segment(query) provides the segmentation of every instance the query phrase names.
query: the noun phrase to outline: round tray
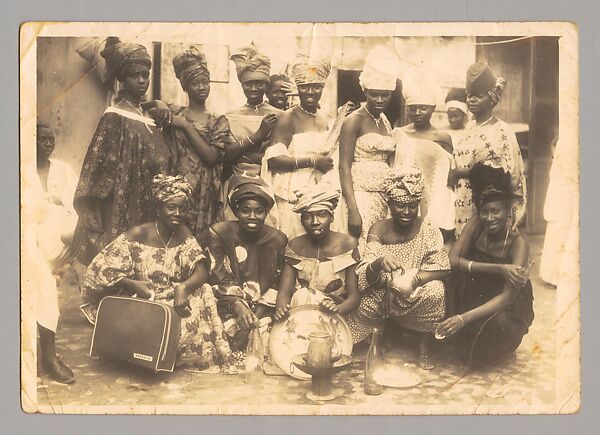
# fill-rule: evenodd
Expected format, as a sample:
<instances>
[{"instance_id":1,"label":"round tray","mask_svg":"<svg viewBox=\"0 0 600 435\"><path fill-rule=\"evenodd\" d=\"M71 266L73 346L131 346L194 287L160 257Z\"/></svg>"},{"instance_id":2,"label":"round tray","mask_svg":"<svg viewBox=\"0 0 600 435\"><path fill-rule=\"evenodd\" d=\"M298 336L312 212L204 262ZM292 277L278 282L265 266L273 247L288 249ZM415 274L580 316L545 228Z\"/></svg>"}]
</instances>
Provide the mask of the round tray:
<instances>
[{"instance_id":1,"label":"round tray","mask_svg":"<svg viewBox=\"0 0 600 435\"><path fill-rule=\"evenodd\" d=\"M351 332L346 322L341 315L326 310L317 305L305 305L290 310L284 319L274 324L270 333L269 346L270 355L276 365L287 374L297 379L310 380L312 376L298 368L291 369L293 358L308 351L309 333L320 331L330 332L334 338L337 346L342 355L350 355L353 347Z\"/></svg>"}]
</instances>

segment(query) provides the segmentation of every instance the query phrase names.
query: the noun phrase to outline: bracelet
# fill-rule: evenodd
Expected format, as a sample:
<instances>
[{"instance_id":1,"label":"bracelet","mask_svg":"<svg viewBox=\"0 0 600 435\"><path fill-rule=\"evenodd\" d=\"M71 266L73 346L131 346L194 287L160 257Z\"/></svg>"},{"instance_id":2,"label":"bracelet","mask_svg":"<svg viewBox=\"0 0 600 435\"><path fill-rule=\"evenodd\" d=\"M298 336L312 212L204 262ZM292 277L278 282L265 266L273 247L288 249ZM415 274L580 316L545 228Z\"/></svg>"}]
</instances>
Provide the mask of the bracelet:
<instances>
[{"instance_id":1,"label":"bracelet","mask_svg":"<svg viewBox=\"0 0 600 435\"><path fill-rule=\"evenodd\" d=\"M376 279L372 282L374 283L379 281L380 277L380 275L375 272L372 267L372 263L374 262L370 262L367 266L368 267L365 269L370 269L373 274L376 275ZM366 279L366 276L365 277Z\"/></svg>"},{"instance_id":2,"label":"bracelet","mask_svg":"<svg viewBox=\"0 0 600 435\"><path fill-rule=\"evenodd\" d=\"M257 145L250 139L250 135L249 137L248 135L246 139L254 146Z\"/></svg>"},{"instance_id":3,"label":"bracelet","mask_svg":"<svg viewBox=\"0 0 600 435\"><path fill-rule=\"evenodd\" d=\"M312 167L316 167L316 165L317 167L316 158L313 154L311 157L311 163Z\"/></svg>"},{"instance_id":4,"label":"bracelet","mask_svg":"<svg viewBox=\"0 0 600 435\"><path fill-rule=\"evenodd\" d=\"M461 327L462 329L465 325L465 323L463 317L459 314L455 315L460 319L461 323Z\"/></svg>"},{"instance_id":5,"label":"bracelet","mask_svg":"<svg viewBox=\"0 0 600 435\"><path fill-rule=\"evenodd\" d=\"M414 281L414 287L417 288L422 286L423 284L421 277L419 273L418 272L415 276Z\"/></svg>"},{"instance_id":6,"label":"bracelet","mask_svg":"<svg viewBox=\"0 0 600 435\"><path fill-rule=\"evenodd\" d=\"M299 169L298 160L297 158L293 158L293 165L295 170Z\"/></svg>"},{"instance_id":7,"label":"bracelet","mask_svg":"<svg viewBox=\"0 0 600 435\"><path fill-rule=\"evenodd\" d=\"M241 149L244 150L244 148L243 139L241 140L239 140L238 143Z\"/></svg>"},{"instance_id":8,"label":"bracelet","mask_svg":"<svg viewBox=\"0 0 600 435\"><path fill-rule=\"evenodd\" d=\"M473 261L469 261L468 266L468 272L471 273L472 273L472 267Z\"/></svg>"}]
</instances>

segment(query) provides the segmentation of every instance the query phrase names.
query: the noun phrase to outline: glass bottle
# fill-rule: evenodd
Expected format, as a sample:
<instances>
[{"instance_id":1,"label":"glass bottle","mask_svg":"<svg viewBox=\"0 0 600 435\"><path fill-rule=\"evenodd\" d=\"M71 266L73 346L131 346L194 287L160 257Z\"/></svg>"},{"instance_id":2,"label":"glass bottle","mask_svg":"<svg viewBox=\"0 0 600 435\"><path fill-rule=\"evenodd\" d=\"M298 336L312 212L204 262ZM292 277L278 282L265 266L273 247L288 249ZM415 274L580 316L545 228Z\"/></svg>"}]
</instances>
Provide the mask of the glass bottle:
<instances>
[{"instance_id":1,"label":"glass bottle","mask_svg":"<svg viewBox=\"0 0 600 435\"><path fill-rule=\"evenodd\" d=\"M264 358L264 350L259 328L255 327L251 329L248 342L246 349L245 378L246 383L257 384L261 383L262 381Z\"/></svg>"},{"instance_id":2,"label":"glass bottle","mask_svg":"<svg viewBox=\"0 0 600 435\"><path fill-rule=\"evenodd\" d=\"M364 392L369 395L380 395L383 391L383 386L378 381L378 376L381 376L384 365L381 343L381 330L375 327L372 331L372 337L370 346L366 357L364 381Z\"/></svg>"}]
</instances>

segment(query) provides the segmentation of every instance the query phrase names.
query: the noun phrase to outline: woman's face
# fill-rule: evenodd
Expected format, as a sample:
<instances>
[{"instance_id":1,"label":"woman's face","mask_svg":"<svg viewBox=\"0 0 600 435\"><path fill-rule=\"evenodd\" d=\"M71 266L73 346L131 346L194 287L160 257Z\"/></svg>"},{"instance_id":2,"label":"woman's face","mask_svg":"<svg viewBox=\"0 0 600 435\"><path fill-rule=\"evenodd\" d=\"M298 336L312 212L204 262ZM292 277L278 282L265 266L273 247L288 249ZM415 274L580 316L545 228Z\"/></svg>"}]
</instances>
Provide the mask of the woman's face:
<instances>
[{"instance_id":1,"label":"woman's face","mask_svg":"<svg viewBox=\"0 0 600 435\"><path fill-rule=\"evenodd\" d=\"M147 90L149 85L149 81L150 71L147 67L141 67L135 72L129 74L125 77L122 83L125 90L128 94L136 98L140 98L144 96Z\"/></svg>"},{"instance_id":2,"label":"woman's face","mask_svg":"<svg viewBox=\"0 0 600 435\"><path fill-rule=\"evenodd\" d=\"M315 211L309 211L301 213L301 222L307 234L312 238L316 240L322 239L329 233L331 224L333 220L333 216L326 210L317 210Z\"/></svg>"},{"instance_id":3,"label":"woman's face","mask_svg":"<svg viewBox=\"0 0 600 435\"><path fill-rule=\"evenodd\" d=\"M419 205L419 201L411 202L413 203L404 204L391 201L388 204L393 219L396 224L400 226L411 226L414 222L418 215Z\"/></svg>"},{"instance_id":4,"label":"woman's face","mask_svg":"<svg viewBox=\"0 0 600 435\"><path fill-rule=\"evenodd\" d=\"M285 87L285 82L281 80L276 80L273 84L269 89L267 93L267 97L271 105L282 110L287 109L287 99Z\"/></svg>"},{"instance_id":5,"label":"woman's face","mask_svg":"<svg viewBox=\"0 0 600 435\"><path fill-rule=\"evenodd\" d=\"M487 93L477 95L473 95L469 94L467 97L467 103L469 110L472 114L476 116L479 114L485 113L491 110L494 106Z\"/></svg>"},{"instance_id":6,"label":"woman's face","mask_svg":"<svg viewBox=\"0 0 600 435\"><path fill-rule=\"evenodd\" d=\"M427 105L409 105L408 108L408 113L411 119L416 127L427 126L429 123L435 108L435 106Z\"/></svg>"},{"instance_id":7,"label":"woman's face","mask_svg":"<svg viewBox=\"0 0 600 435\"><path fill-rule=\"evenodd\" d=\"M263 102L263 97L266 91L268 86L267 82L260 80L250 80L242 83L242 88L245 95L247 99L248 104L255 105L259 104Z\"/></svg>"},{"instance_id":8,"label":"woman's face","mask_svg":"<svg viewBox=\"0 0 600 435\"><path fill-rule=\"evenodd\" d=\"M210 83L208 79L204 77L197 77L186 83L185 90L187 92L190 99L191 100L199 102L204 102L208 98L210 91Z\"/></svg>"},{"instance_id":9,"label":"woman's face","mask_svg":"<svg viewBox=\"0 0 600 435\"><path fill-rule=\"evenodd\" d=\"M240 202L237 212L237 216L239 220L239 223L243 230L248 233L256 233L260 231L264 224L268 211L262 202L252 199L247 199Z\"/></svg>"},{"instance_id":10,"label":"woman's face","mask_svg":"<svg viewBox=\"0 0 600 435\"><path fill-rule=\"evenodd\" d=\"M367 109L371 112L375 112L380 113L384 111L388 106L391 100L392 95L392 91L384 90L366 89L365 93Z\"/></svg>"},{"instance_id":11,"label":"woman's face","mask_svg":"<svg viewBox=\"0 0 600 435\"><path fill-rule=\"evenodd\" d=\"M310 84L302 84L297 86L299 98L301 103L302 107L310 111L314 112L318 109L319 105L319 101L321 97L324 88L324 84L318 83L312 83Z\"/></svg>"},{"instance_id":12,"label":"woman's face","mask_svg":"<svg viewBox=\"0 0 600 435\"><path fill-rule=\"evenodd\" d=\"M185 216L187 215L189 207L188 201L182 197L176 197L160 204L158 208L158 219L168 228L173 230L180 225L184 223Z\"/></svg>"},{"instance_id":13,"label":"woman's face","mask_svg":"<svg viewBox=\"0 0 600 435\"><path fill-rule=\"evenodd\" d=\"M509 214L509 207L507 201L499 200L487 202L479 208L479 216L483 223L488 233L495 234L504 233L507 227Z\"/></svg>"},{"instance_id":14,"label":"woman's face","mask_svg":"<svg viewBox=\"0 0 600 435\"><path fill-rule=\"evenodd\" d=\"M51 155L54 150L55 146L55 139L53 134L51 130L44 127L37 130L37 136L36 141L38 158L48 159Z\"/></svg>"},{"instance_id":15,"label":"woman's face","mask_svg":"<svg viewBox=\"0 0 600 435\"><path fill-rule=\"evenodd\" d=\"M452 107L447 110L447 116L449 124L452 130L456 130L463 129L465 120L466 114L459 109Z\"/></svg>"}]
</instances>

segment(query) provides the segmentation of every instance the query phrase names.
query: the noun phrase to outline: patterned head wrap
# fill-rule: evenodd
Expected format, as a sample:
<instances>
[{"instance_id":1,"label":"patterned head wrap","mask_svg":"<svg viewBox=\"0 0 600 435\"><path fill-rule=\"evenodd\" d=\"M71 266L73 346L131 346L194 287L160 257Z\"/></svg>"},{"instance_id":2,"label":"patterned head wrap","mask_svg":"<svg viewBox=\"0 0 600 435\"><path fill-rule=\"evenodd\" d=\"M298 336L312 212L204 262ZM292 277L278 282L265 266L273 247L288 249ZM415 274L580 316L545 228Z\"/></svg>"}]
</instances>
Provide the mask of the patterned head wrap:
<instances>
[{"instance_id":1,"label":"patterned head wrap","mask_svg":"<svg viewBox=\"0 0 600 435\"><path fill-rule=\"evenodd\" d=\"M363 90L367 89L388 90L392 91L396 89L396 83L400 67L398 58L396 53L382 46L377 46L367 55L364 67L359 78L359 82Z\"/></svg>"},{"instance_id":2,"label":"patterned head wrap","mask_svg":"<svg viewBox=\"0 0 600 435\"><path fill-rule=\"evenodd\" d=\"M253 175L243 172L245 173L233 175L231 178L229 187L228 202L232 210L237 214L237 210L242 200L248 199L252 199L260 201L270 210L273 206L275 202L272 190L260 176Z\"/></svg>"},{"instance_id":3,"label":"patterned head wrap","mask_svg":"<svg viewBox=\"0 0 600 435\"><path fill-rule=\"evenodd\" d=\"M203 78L209 81L210 80L210 76L205 55L199 51L196 47L190 46L187 50L178 54L174 57L172 62L176 76L181 82L182 86L186 86L192 79L199 78Z\"/></svg>"},{"instance_id":4,"label":"patterned head wrap","mask_svg":"<svg viewBox=\"0 0 600 435\"><path fill-rule=\"evenodd\" d=\"M340 190L329 183L321 183L311 188L296 192L298 199L297 204L293 207L292 211L301 214L305 212L309 212L322 210L326 210L333 216L334 211L338 203L340 195Z\"/></svg>"},{"instance_id":5,"label":"patterned head wrap","mask_svg":"<svg viewBox=\"0 0 600 435\"><path fill-rule=\"evenodd\" d=\"M152 64L150 56L145 47L139 44L131 43L119 43L108 46L99 54L106 60L106 74L108 79L116 78L121 81L130 74L146 69L150 69Z\"/></svg>"},{"instance_id":6,"label":"patterned head wrap","mask_svg":"<svg viewBox=\"0 0 600 435\"><path fill-rule=\"evenodd\" d=\"M242 84L248 81L259 80L269 83L271 63L268 57L258 52L256 46L252 43L238 52L231 55L230 58L235 64L238 79Z\"/></svg>"},{"instance_id":7,"label":"patterned head wrap","mask_svg":"<svg viewBox=\"0 0 600 435\"><path fill-rule=\"evenodd\" d=\"M391 169L385 177L382 183L382 190L388 201L403 204L410 204L421 200L424 188L424 182L421 170L415 167L400 167Z\"/></svg>"},{"instance_id":8,"label":"patterned head wrap","mask_svg":"<svg viewBox=\"0 0 600 435\"><path fill-rule=\"evenodd\" d=\"M179 197L185 198L189 202L192 192L192 187L186 179L186 178L181 175L174 176L170 176L162 174L157 174L153 179L151 188L154 199L160 204Z\"/></svg>"},{"instance_id":9,"label":"patterned head wrap","mask_svg":"<svg viewBox=\"0 0 600 435\"><path fill-rule=\"evenodd\" d=\"M311 84L316 83L325 84L331 68L329 61L322 60L305 55L298 55L292 68L292 75L297 86L298 85Z\"/></svg>"},{"instance_id":10,"label":"patterned head wrap","mask_svg":"<svg viewBox=\"0 0 600 435\"><path fill-rule=\"evenodd\" d=\"M487 94L494 105L498 103L503 93L506 83L505 79L494 75L487 63L475 63L468 68L466 76L466 90L469 95L476 95Z\"/></svg>"}]
</instances>

